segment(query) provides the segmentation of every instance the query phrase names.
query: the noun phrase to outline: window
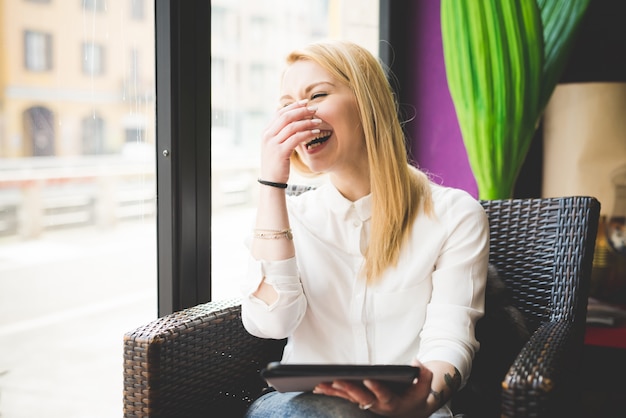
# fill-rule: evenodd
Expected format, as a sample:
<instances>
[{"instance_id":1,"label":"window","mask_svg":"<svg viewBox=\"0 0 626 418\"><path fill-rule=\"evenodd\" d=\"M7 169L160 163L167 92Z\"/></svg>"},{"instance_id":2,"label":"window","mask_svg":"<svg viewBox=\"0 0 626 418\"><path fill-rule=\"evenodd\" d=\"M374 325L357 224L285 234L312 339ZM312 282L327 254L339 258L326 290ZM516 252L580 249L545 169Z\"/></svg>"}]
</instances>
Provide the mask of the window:
<instances>
[{"instance_id":1,"label":"window","mask_svg":"<svg viewBox=\"0 0 626 418\"><path fill-rule=\"evenodd\" d=\"M42 32L27 30L24 35L24 46L25 68L28 70L38 72L52 70L52 34Z\"/></svg>"},{"instance_id":2,"label":"window","mask_svg":"<svg viewBox=\"0 0 626 418\"><path fill-rule=\"evenodd\" d=\"M101 12L105 10L105 1L107 0L80 0L80 5L82 10L87 11L96 11Z\"/></svg>"},{"instance_id":3,"label":"window","mask_svg":"<svg viewBox=\"0 0 626 418\"><path fill-rule=\"evenodd\" d=\"M271 32L270 21L267 16L253 16L250 20L249 24L250 28L250 40L252 44L263 45L266 41Z\"/></svg>"},{"instance_id":4,"label":"window","mask_svg":"<svg viewBox=\"0 0 626 418\"><path fill-rule=\"evenodd\" d=\"M139 20L145 19L144 18L145 14L144 9L144 4L145 0L130 0L131 10L131 15L132 19Z\"/></svg>"},{"instance_id":5,"label":"window","mask_svg":"<svg viewBox=\"0 0 626 418\"><path fill-rule=\"evenodd\" d=\"M23 132L28 147L32 155L37 157L54 155L55 149L55 125L53 112L48 108L40 106L34 106L25 111L23 117Z\"/></svg>"},{"instance_id":6,"label":"window","mask_svg":"<svg viewBox=\"0 0 626 418\"><path fill-rule=\"evenodd\" d=\"M131 83L137 82L141 74L139 67L139 53L138 49L134 48L130 50L129 71L129 79Z\"/></svg>"},{"instance_id":7,"label":"window","mask_svg":"<svg viewBox=\"0 0 626 418\"><path fill-rule=\"evenodd\" d=\"M157 279L155 133L155 56L154 1L144 1L144 20L131 19L129 1L54 0L45 5L25 0L1 0L0 23L0 167L0 413L1 417L104 418L122 416L122 345L124 333L157 317ZM131 48L136 59L128 63ZM129 69L136 74L130 80Z\"/></svg>"},{"instance_id":8,"label":"window","mask_svg":"<svg viewBox=\"0 0 626 418\"><path fill-rule=\"evenodd\" d=\"M85 155L93 155L104 154L106 150L105 140L106 142L105 123L104 119L97 114L95 114L83 118L81 122L82 141L82 153Z\"/></svg>"},{"instance_id":9,"label":"window","mask_svg":"<svg viewBox=\"0 0 626 418\"><path fill-rule=\"evenodd\" d=\"M259 145L261 134L276 107L279 88L279 80L285 54L292 49L313 41L331 37L349 39L359 43L377 54L379 46L378 25L378 1L348 0L315 0L304 2L277 0L270 9L253 0L238 1L216 0L211 3L211 70L212 124L211 128L212 242L220 244L212 246L212 299L238 296L237 284L246 270L247 251L243 243L253 221L259 163ZM359 10L358 19L354 17L354 10Z\"/></svg>"},{"instance_id":10,"label":"window","mask_svg":"<svg viewBox=\"0 0 626 418\"><path fill-rule=\"evenodd\" d=\"M140 143L144 141L145 135L145 131L143 128L139 127L134 127L136 128L126 128L124 132L125 132L125 143L129 144L136 143Z\"/></svg>"},{"instance_id":11,"label":"window","mask_svg":"<svg viewBox=\"0 0 626 418\"><path fill-rule=\"evenodd\" d=\"M84 43L82 47L83 63L82 68L83 74L91 76L104 74L105 70L105 55L104 46L92 43Z\"/></svg>"}]
</instances>

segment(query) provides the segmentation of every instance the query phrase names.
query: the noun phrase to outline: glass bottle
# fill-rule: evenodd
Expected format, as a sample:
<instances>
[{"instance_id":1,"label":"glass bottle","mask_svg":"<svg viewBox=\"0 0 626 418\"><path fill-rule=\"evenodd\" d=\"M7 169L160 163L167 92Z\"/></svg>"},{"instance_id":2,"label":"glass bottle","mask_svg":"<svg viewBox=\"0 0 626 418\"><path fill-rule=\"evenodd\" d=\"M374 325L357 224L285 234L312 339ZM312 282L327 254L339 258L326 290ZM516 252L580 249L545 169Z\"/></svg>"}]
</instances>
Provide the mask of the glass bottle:
<instances>
[{"instance_id":1,"label":"glass bottle","mask_svg":"<svg viewBox=\"0 0 626 418\"><path fill-rule=\"evenodd\" d=\"M608 275L606 285L606 299L611 302L626 305L626 165L621 167L613 173L612 178L615 194L614 204L611 212L607 220L605 230L607 244L611 254Z\"/></svg>"},{"instance_id":2,"label":"glass bottle","mask_svg":"<svg viewBox=\"0 0 626 418\"><path fill-rule=\"evenodd\" d=\"M626 165L615 172L612 179L614 187L615 195L614 205L606 226L607 241L612 250L619 256L626 257Z\"/></svg>"}]
</instances>

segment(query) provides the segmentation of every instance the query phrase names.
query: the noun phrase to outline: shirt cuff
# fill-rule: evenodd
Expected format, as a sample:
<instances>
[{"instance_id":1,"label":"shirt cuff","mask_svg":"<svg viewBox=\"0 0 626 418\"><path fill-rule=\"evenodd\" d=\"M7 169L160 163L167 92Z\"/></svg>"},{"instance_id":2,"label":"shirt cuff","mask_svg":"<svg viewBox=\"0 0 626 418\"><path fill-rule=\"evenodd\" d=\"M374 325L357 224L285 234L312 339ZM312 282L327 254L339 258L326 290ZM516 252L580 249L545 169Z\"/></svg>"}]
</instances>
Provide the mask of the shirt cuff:
<instances>
[{"instance_id":1,"label":"shirt cuff","mask_svg":"<svg viewBox=\"0 0 626 418\"><path fill-rule=\"evenodd\" d=\"M297 264L295 257L284 260L273 261L261 260L257 260L250 256L248 266L248 272L247 277L243 282L241 286L241 292L245 297L249 297L256 291L265 277L266 283L275 286L279 286L283 284L290 284L299 283Z\"/></svg>"}]
</instances>

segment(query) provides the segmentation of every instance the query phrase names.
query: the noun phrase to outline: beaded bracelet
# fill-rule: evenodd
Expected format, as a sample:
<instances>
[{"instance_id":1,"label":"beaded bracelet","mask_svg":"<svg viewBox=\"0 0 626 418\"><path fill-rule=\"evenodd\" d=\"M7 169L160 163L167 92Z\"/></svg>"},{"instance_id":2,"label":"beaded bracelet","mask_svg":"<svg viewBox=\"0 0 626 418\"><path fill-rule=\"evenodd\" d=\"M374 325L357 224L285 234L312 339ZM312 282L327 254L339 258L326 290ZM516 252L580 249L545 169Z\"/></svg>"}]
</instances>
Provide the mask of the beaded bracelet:
<instances>
[{"instance_id":1,"label":"beaded bracelet","mask_svg":"<svg viewBox=\"0 0 626 418\"><path fill-rule=\"evenodd\" d=\"M292 232L290 228L282 230L277 230L255 229L253 231L253 237L260 239L276 239L285 238L289 240L293 240L293 236Z\"/></svg>"},{"instance_id":2,"label":"beaded bracelet","mask_svg":"<svg viewBox=\"0 0 626 418\"><path fill-rule=\"evenodd\" d=\"M273 187L284 189L288 187L288 184L286 183L280 183L263 180L259 178L258 181L260 184Z\"/></svg>"}]
</instances>

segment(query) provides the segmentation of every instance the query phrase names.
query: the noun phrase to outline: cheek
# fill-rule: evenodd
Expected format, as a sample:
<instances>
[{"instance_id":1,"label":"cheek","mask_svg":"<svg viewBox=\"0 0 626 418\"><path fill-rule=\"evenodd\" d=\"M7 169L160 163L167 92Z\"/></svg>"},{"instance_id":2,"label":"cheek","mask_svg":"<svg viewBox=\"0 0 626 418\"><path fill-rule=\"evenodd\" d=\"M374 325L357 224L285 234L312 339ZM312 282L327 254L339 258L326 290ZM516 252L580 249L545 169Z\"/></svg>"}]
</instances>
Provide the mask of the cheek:
<instances>
[{"instance_id":1,"label":"cheek","mask_svg":"<svg viewBox=\"0 0 626 418\"><path fill-rule=\"evenodd\" d=\"M346 103L344 116L347 122L353 131L362 131L362 125L359 112L355 102L349 102L351 103Z\"/></svg>"}]
</instances>

